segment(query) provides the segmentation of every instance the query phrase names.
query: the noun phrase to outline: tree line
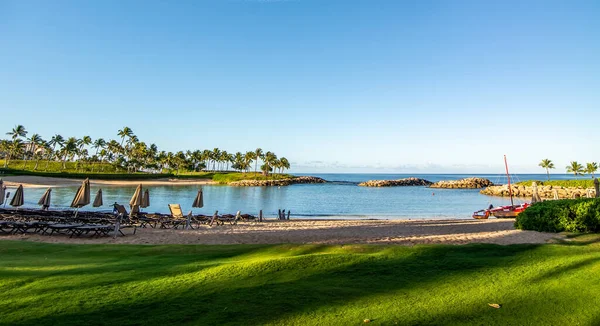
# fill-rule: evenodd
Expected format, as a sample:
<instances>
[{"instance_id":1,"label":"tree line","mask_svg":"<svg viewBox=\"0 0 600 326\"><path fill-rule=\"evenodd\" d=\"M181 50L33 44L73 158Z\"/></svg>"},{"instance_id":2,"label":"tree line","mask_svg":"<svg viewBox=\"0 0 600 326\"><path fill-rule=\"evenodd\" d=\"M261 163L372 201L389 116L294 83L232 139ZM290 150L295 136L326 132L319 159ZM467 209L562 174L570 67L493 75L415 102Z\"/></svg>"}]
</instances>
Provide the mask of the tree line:
<instances>
[{"instance_id":1,"label":"tree line","mask_svg":"<svg viewBox=\"0 0 600 326\"><path fill-rule=\"evenodd\" d=\"M160 151L155 144L148 145L137 137L129 127L124 127L117 132L118 139L107 140L100 138L93 140L89 135L81 138L71 137L66 138L57 134L46 140L36 133L30 135L23 125L17 125L10 131L6 133L11 138L0 140L0 154L4 159L4 168L9 167L11 160L23 159L23 170L28 162L35 161L34 170L43 169L47 172L49 162L54 161L62 162L62 170L66 169L66 162L76 162L76 167L81 167L85 164L90 165L93 173L99 164L100 171L104 171L105 164L97 163L107 163L131 173L136 172L162 172L166 169L175 170L179 174L180 170L191 171L233 171L248 172L253 168L256 173L259 167L261 172L267 175L271 172L282 172L290 168L290 162L284 157L278 158L275 153L268 151L264 152L261 148L243 153L239 152L232 154L218 148L201 150L172 152Z\"/></svg>"},{"instance_id":2,"label":"tree line","mask_svg":"<svg viewBox=\"0 0 600 326\"><path fill-rule=\"evenodd\" d=\"M598 163L594 162L588 163L584 166L576 161L571 161L570 165L566 166L567 173L573 173L575 176L587 174L591 175L592 178L595 178L595 174L598 170ZM539 166L545 169L547 173L548 179L550 181L549 169L555 169L554 163L549 159L543 159L539 164Z\"/></svg>"}]
</instances>

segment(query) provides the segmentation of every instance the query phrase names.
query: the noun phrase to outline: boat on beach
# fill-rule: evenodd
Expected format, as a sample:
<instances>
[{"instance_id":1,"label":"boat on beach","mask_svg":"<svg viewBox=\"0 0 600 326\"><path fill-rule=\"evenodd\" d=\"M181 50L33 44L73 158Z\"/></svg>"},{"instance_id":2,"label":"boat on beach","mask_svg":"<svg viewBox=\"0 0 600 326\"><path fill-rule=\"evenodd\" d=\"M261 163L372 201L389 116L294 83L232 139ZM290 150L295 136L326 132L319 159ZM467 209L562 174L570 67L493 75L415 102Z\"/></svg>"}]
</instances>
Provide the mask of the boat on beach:
<instances>
[{"instance_id":1,"label":"boat on beach","mask_svg":"<svg viewBox=\"0 0 600 326\"><path fill-rule=\"evenodd\" d=\"M507 162L506 155L504 155L504 159L507 177L508 182L508 186L511 205L495 207L491 205L486 209L480 210L473 213L472 217L476 219L487 219L491 216L498 218L514 218L530 206L530 203L526 203L515 205L514 202L512 192L510 175L508 170L508 166Z\"/></svg>"}]
</instances>

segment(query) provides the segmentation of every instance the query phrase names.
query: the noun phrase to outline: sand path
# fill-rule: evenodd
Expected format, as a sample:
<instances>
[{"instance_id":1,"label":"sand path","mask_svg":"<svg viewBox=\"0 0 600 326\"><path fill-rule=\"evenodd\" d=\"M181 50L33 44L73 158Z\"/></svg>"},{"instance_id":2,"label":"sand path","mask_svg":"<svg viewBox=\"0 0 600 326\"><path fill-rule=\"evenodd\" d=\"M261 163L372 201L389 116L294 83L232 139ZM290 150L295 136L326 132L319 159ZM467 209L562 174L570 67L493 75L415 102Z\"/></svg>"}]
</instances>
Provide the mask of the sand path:
<instances>
[{"instance_id":1,"label":"sand path","mask_svg":"<svg viewBox=\"0 0 600 326\"><path fill-rule=\"evenodd\" d=\"M513 244L554 242L563 237L557 234L515 230L513 226L514 220L510 219L501 220L492 219L488 220L314 220L275 221L261 222L242 222L237 225L229 225L214 227L203 226L195 230L182 230L141 228L134 236L129 229L126 237L82 238L70 239L66 236L43 236L35 234L0 236L0 239L21 240L57 243L108 244L112 243L127 244L279 244L283 243L312 244L395 244L406 245L439 243L447 244L487 243L505 245Z\"/></svg>"},{"instance_id":2,"label":"sand path","mask_svg":"<svg viewBox=\"0 0 600 326\"><path fill-rule=\"evenodd\" d=\"M36 176L9 176L1 177L7 187L15 187L22 183L24 188L36 188L59 187L80 186L83 180L84 179L72 179ZM199 185L216 184L216 182L209 180L201 180L193 179L189 180L183 179L172 179L162 178L164 179L140 180L103 180L91 179L91 183L95 185L112 186L136 186L142 182L145 186L167 186L190 185Z\"/></svg>"}]
</instances>

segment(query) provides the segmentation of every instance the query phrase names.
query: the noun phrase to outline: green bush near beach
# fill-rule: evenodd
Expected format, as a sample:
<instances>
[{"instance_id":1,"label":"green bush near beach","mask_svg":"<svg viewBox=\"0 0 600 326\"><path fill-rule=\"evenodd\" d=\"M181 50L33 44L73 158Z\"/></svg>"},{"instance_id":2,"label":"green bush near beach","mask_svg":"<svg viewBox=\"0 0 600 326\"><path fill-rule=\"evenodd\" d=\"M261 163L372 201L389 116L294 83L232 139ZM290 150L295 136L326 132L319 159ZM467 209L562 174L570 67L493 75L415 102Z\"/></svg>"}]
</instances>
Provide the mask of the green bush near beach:
<instances>
[{"instance_id":1,"label":"green bush near beach","mask_svg":"<svg viewBox=\"0 0 600 326\"><path fill-rule=\"evenodd\" d=\"M544 186L559 186L569 188L576 188L580 187L585 188L593 188L594 184L592 179L583 179L579 180L555 180L545 181L531 180L523 181L516 183L518 185L531 186L534 181L539 186L543 185Z\"/></svg>"},{"instance_id":2,"label":"green bush near beach","mask_svg":"<svg viewBox=\"0 0 600 326\"><path fill-rule=\"evenodd\" d=\"M597 271L600 265L600 245L596 243L572 242L568 244L540 245L391 246L348 245L342 246L314 245L241 245L218 246L182 245L147 246L135 245L71 245L2 241L0 247L0 325L171 325L178 324L213 325L363 325L366 318L376 325L456 324L480 325L594 325L600 323L597 307L600 303L600 285L597 281ZM490 308L489 303L501 304L501 309Z\"/></svg>"},{"instance_id":3,"label":"green bush near beach","mask_svg":"<svg viewBox=\"0 0 600 326\"><path fill-rule=\"evenodd\" d=\"M540 231L545 232L600 232L600 199L570 199L551 201L546 201L534 204L518 215L515 222L515 227L519 229Z\"/></svg>"}]
</instances>

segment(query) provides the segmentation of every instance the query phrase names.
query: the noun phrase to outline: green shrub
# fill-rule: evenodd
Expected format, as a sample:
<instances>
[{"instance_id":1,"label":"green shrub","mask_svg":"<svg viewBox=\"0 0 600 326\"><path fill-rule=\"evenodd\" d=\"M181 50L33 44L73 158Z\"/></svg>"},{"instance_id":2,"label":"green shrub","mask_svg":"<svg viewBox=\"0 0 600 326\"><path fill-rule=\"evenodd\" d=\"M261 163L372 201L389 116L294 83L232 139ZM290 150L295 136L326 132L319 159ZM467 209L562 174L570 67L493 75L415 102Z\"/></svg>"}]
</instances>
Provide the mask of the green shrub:
<instances>
[{"instance_id":1,"label":"green shrub","mask_svg":"<svg viewBox=\"0 0 600 326\"><path fill-rule=\"evenodd\" d=\"M600 232L600 198L589 199L570 199L551 201L546 201L534 204L517 216L515 223L515 227L519 229L540 231L543 232L560 232L564 231L571 232Z\"/></svg>"},{"instance_id":2,"label":"green shrub","mask_svg":"<svg viewBox=\"0 0 600 326\"><path fill-rule=\"evenodd\" d=\"M594 188L594 183L592 179L581 179L579 180L553 180L547 181L529 180L523 181L516 183L518 185L531 186L534 181L536 182L538 186L542 185L547 186L560 186L570 188L576 188L580 187L585 188Z\"/></svg>"}]
</instances>

